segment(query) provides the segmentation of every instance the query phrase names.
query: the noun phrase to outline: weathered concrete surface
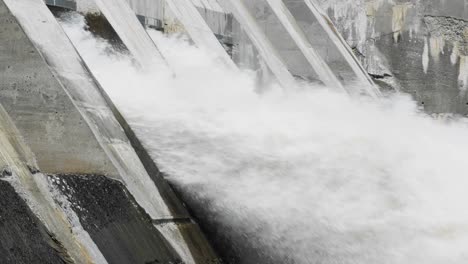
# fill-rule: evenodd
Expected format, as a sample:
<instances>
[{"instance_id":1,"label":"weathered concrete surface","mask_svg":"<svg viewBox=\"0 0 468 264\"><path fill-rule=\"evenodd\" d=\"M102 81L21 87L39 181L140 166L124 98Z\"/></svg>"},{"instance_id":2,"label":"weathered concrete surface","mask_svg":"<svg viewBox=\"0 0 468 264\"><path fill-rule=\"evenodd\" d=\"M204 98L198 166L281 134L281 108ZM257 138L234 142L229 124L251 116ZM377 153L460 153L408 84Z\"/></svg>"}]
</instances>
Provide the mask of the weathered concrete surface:
<instances>
[{"instance_id":1,"label":"weathered concrete surface","mask_svg":"<svg viewBox=\"0 0 468 264\"><path fill-rule=\"evenodd\" d=\"M353 77L352 70L340 54L330 38L327 37L325 32L307 6L304 1L291 1L286 0L284 3L293 15L299 25L310 43L330 66L333 72L343 81L351 81Z\"/></svg>"},{"instance_id":2,"label":"weathered concrete surface","mask_svg":"<svg viewBox=\"0 0 468 264\"><path fill-rule=\"evenodd\" d=\"M171 8L168 4L167 0L127 0L136 14L142 17L144 24L158 28L164 28L164 30L168 32L179 31L179 32L184 30L182 24L177 20L177 16L171 11ZM201 15L216 36L220 37L229 37L231 31L232 21L232 16L225 12L217 0L190 0L198 9Z\"/></svg>"},{"instance_id":3,"label":"weathered concrete surface","mask_svg":"<svg viewBox=\"0 0 468 264\"><path fill-rule=\"evenodd\" d=\"M231 0L227 0L222 2L224 9L228 10L234 14L234 16L251 42L255 45L256 50L282 87L287 90L291 89L295 89L297 85L290 70L290 66L285 58L281 56L281 55L275 47L275 43L271 42L264 30L263 30L255 17L249 10L249 5L242 1Z\"/></svg>"},{"instance_id":4,"label":"weathered concrete surface","mask_svg":"<svg viewBox=\"0 0 468 264\"><path fill-rule=\"evenodd\" d=\"M66 196L73 209L77 214L83 226L104 255L108 263L181 263L180 258L154 226L151 219L135 201L122 183L99 175L54 175L49 177L62 194Z\"/></svg>"},{"instance_id":5,"label":"weathered concrete surface","mask_svg":"<svg viewBox=\"0 0 468 264\"><path fill-rule=\"evenodd\" d=\"M64 144L79 146L89 141L100 143L93 151L83 147L82 152L86 154L88 160L98 159L102 155L102 160L94 168L78 167L75 173L108 175L124 182L137 200L154 219L170 217L172 214L160 196L157 188L148 175L129 142L122 128L118 123L100 93L98 84L90 73L55 19L43 3L39 0L8 1L10 8L14 7L15 14L27 36L31 39L46 64L41 66L50 69L58 82L62 84L62 88L71 100L69 107L70 111L78 111L83 119L82 124L89 127L95 138L81 136L67 142L55 141L58 147ZM79 128L75 124L59 123L56 130L67 129L72 131ZM53 170L39 165L44 171L50 173L67 173L72 170L59 168ZM45 130L41 130L41 135L55 135ZM26 86L23 90L26 98L29 90ZM32 138L31 143L40 144L39 140ZM54 166L67 165L55 161ZM36 103L35 106L39 109L44 106ZM36 153L41 153L42 149L32 150ZM20 129L25 138L29 137ZM76 144L76 139L80 139L80 144ZM36 12L27 12L32 9ZM36 120L42 120L40 116Z\"/></svg>"},{"instance_id":6,"label":"weathered concrete surface","mask_svg":"<svg viewBox=\"0 0 468 264\"><path fill-rule=\"evenodd\" d=\"M64 8L73 10L77 9L77 4L75 1L71 0L44 0L47 5L49 5Z\"/></svg>"},{"instance_id":7,"label":"weathered concrete surface","mask_svg":"<svg viewBox=\"0 0 468 264\"><path fill-rule=\"evenodd\" d=\"M24 143L18 131L2 106L0 104L0 166L2 179L9 182L17 194L26 202L28 207L42 222L47 231L48 236L54 241L54 246L65 261L73 263L107 263L100 258L100 253L97 249L94 244L81 229L79 223L69 223L69 216L72 212L67 213L60 209L54 202L53 195L48 185L45 177L39 170L35 161L34 155ZM15 206L14 202L7 211L15 210ZM0 214L0 217L6 217L8 215ZM36 223L37 228L41 228L39 223ZM35 229L31 227L31 233ZM19 224L22 220L17 220Z\"/></svg>"},{"instance_id":8,"label":"weathered concrete surface","mask_svg":"<svg viewBox=\"0 0 468 264\"><path fill-rule=\"evenodd\" d=\"M0 101L9 104L9 110L12 114L21 134L32 149L32 154L40 158L30 171L22 170L17 192L33 190L34 203L44 214L44 223L50 228L57 226L59 234L62 230L59 223L62 218L70 215L62 213L66 208L57 208L54 203L60 195L44 194L48 189L47 181L36 167L45 172L55 174L71 174L104 175L121 181L152 221L171 221L175 219L191 219L184 207L174 195L163 178L143 164L122 127L114 116L113 111L109 108L102 90L89 71L53 16L41 0L5 0L0 2L2 12L0 45L2 49L0 62L2 90L0 94ZM212 249L210 256L197 254L197 245L192 245L185 230L176 229L171 233L172 237L183 237L179 240L167 242L180 245L189 252L175 252L179 255L190 256L186 263L204 263L199 259L216 258ZM85 263L92 260L97 254L88 246L72 245L73 237L64 239L67 249L87 250L87 256L79 256L79 251L72 255L76 261ZM211 248L204 238L203 233L197 232L198 240L206 243L206 247ZM88 163L78 165L79 158ZM46 163L41 155L45 155L50 162ZM29 188L34 184L38 185L37 190ZM53 126L43 126L48 122L53 122ZM103 263L107 260L102 259L93 262ZM57 218L55 210L63 214ZM74 208L72 203L68 208ZM126 228L133 228L131 224ZM129 245L119 244L124 247Z\"/></svg>"},{"instance_id":9,"label":"weathered concrete surface","mask_svg":"<svg viewBox=\"0 0 468 264\"><path fill-rule=\"evenodd\" d=\"M167 2L167 0L126 0L141 22L147 26L163 30L167 32L180 32L185 30L172 11ZM217 37L228 43L230 40L229 36L232 31L232 15L224 12L217 0L190 0L198 9L201 15ZM74 10L84 13L96 13L100 12L99 8L93 0L72 0L76 7ZM54 4L54 0L45 0L48 5L53 6L62 6L59 4Z\"/></svg>"},{"instance_id":10,"label":"weathered concrete surface","mask_svg":"<svg viewBox=\"0 0 468 264\"><path fill-rule=\"evenodd\" d=\"M113 113L124 130L126 135L148 174L155 184L162 199L172 214L165 217L152 217L156 227L162 230L165 237L173 247L178 249L177 253L186 257L182 259L187 263L206 263L208 259L217 261L217 256L200 230L195 223L192 223L189 215L181 202L174 193L163 177L154 163L140 143L133 132L107 95L103 89L99 89ZM161 228L158 223L162 222L171 225L172 222L178 222L181 218L192 224L183 226L173 225L176 228L167 229ZM107 21L100 21L106 24ZM109 24L105 27L111 27Z\"/></svg>"},{"instance_id":11,"label":"weathered concrete surface","mask_svg":"<svg viewBox=\"0 0 468 264\"><path fill-rule=\"evenodd\" d=\"M65 262L60 253L62 249L60 243L52 239L43 225L28 207L22 198L17 194L12 186L4 180L0 180L0 192L2 196L0 200L0 249L1 263L50 263L52 264ZM10 177L6 175L2 177ZM66 261L66 251L65 254Z\"/></svg>"},{"instance_id":12,"label":"weathered concrete surface","mask_svg":"<svg viewBox=\"0 0 468 264\"><path fill-rule=\"evenodd\" d=\"M88 27L91 32L95 35L105 39L111 44L114 49L118 50L123 53L127 53L129 52L127 48L123 42L104 16L99 13L87 13L85 16L85 20ZM51 8L51 10L58 19L62 19L64 20L68 19L70 12L54 12Z\"/></svg>"},{"instance_id":13,"label":"weathered concrete surface","mask_svg":"<svg viewBox=\"0 0 468 264\"><path fill-rule=\"evenodd\" d=\"M93 239L109 263L186 263L217 264L222 263L215 255L211 246L207 243L198 226L192 222L190 218L152 220L136 202L131 195L120 182L99 175L51 175L50 178L65 196L78 216L83 226Z\"/></svg>"},{"instance_id":14,"label":"weathered concrete surface","mask_svg":"<svg viewBox=\"0 0 468 264\"><path fill-rule=\"evenodd\" d=\"M294 41L287 32L266 2L265 0L261 0L259 1L243 1L249 11L255 19L269 40L273 45L276 51L277 51L291 73L296 76L304 78L311 81L319 81L319 78L306 59Z\"/></svg>"},{"instance_id":15,"label":"weathered concrete surface","mask_svg":"<svg viewBox=\"0 0 468 264\"><path fill-rule=\"evenodd\" d=\"M17 20L10 12L4 2L0 0L0 101L12 118L31 149L36 153L41 153L37 157L37 162L43 170L53 173L80 172L93 171L104 174L117 174L115 169L98 143L88 125L74 106L63 86L50 69L43 56L36 48L26 35ZM76 144L76 139L81 139L81 144Z\"/></svg>"},{"instance_id":16,"label":"weathered concrete surface","mask_svg":"<svg viewBox=\"0 0 468 264\"><path fill-rule=\"evenodd\" d=\"M314 71L317 75L320 81L326 85L338 89L344 89L343 85L321 56L309 41L307 37L288 8L282 0L266 0L269 6L288 34L294 42Z\"/></svg>"},{"instance_id":17,"label":"weathered concrete surface","mask_svg":"<svg viewBox=\"0 0 468 264\"><path fill-rule=\"evenodd\" d=\"M468 115L468 98L466 92L468 85L468 69L467 64L468 48L468 2L464 0L452 0L448 1L436 0L407 0L399 1L377 0L339 1L333 0L320 0L321 6L326 10L348 42L360 56L363 63L369 73L395 88L410 93L427 112L434 113L452 113Z\"/></svg>"}]
</instances>

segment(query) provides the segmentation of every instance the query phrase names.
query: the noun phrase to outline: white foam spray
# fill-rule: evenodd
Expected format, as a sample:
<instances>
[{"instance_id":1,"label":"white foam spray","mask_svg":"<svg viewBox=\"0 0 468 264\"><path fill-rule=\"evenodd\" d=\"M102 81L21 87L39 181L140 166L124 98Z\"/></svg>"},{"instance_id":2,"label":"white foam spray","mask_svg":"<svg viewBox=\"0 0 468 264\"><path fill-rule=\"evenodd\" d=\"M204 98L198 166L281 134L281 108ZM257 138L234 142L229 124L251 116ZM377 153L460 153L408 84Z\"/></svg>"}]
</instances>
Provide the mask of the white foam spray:
<instances>
[{"instance_id":1,"label":"white foam spray","mask_svg":"<svg viewBox=\"0 0 468 264\"><path fill-rule=\"evenodd\" d=\"M163 44L161 51L170 60L175 62L176 79L160 72L139 74L126 56L104 53L106 44L82 30L82 23L64 24L67 32L95 75L127 118L170 181L195 202L201 202L208 216L224 227L225 234L244 238L245 244L255 241L255 250L267 252L286 263L300 263L349 264L353 263L430 264L466 263L468 256L468 175L465 163L468 156L468 125L462 120L437 120L421 113L407 96L396 96L376 102L364 98L350 99L347 95L313 87L284 96L276 86L261 95L255 92L255 81L249 72L233 73L221 67L204 52L179 39L167 38L153 31L151 35Z\"/></svg>"}]
</instances>

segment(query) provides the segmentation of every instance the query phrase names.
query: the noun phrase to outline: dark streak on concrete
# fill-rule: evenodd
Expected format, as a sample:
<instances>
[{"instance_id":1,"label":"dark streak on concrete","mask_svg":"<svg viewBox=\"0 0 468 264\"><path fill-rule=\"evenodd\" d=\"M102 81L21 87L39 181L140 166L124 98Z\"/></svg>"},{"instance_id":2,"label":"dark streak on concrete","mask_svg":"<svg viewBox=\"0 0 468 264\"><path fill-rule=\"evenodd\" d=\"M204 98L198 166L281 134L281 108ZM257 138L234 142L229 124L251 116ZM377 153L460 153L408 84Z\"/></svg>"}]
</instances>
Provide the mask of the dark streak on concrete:
<instances>
[{"instance_id":1,"label":"dark streak on concrete","mask_svg":"<svg viewBox=\"0 0 468 264\"><path fill-rule=\"evenodd\" d=\"M88 13L85 16L87 27L87 29L96 36L106 39L110 44L120 52L128 52L128 51L122 40L121 40L119 36L103 14Z\"/></svg>"},{"instance_id":2,"label":"dark streak on concrete","mask_svg":"<svg viewBox=\"0 0 468 264\"><path fill-rule=\"evenodd\" d=\"M29 208L21 197L17 194L12 186L7 182L0 180L0 263L8 263L41 264L46 263L50 264L61 263L73 263L63 247L52 235L48 233L45 227L33 213Z\"/></svg>"},{"instance_id":3,"label":"dark streak on concrete","mask_svg":"<svg viewBox=\"0 0 468 264\"><path fill-rule=\"evenodd\" d=\"M100 175L55 175L50 177L63 195L67 197L80 220L81 224L91 237L109 263L129 264L164 263L169 264L182 263L180 258L154 226L151 219L137 203L122 183Z\"/></svg>"},{"instance_id":4,"label":"dark streak on concrete","mask_svg":"<svg viewBox=\"0 0 468 264\"><path fill-rule=\"evenodd\" d=\"M376 44L380 50L384 50L386 55L393 59L389 61L392 74L401 84L403 91L412 95L417 102L424 106L425 111L429 113L456 113L462 115L468 115L468 108L466 104L468 101L468 93L463 93L458 87L458 72L453 69L458 69L459 65L453 65L450 61L450 47L446 47L445 54L440 54L438 63L431 62L426 73L423 71L421 52L424 47L424 41L421 39L416 41L411 39L407 31L402 34L402 39L399 43L395 44L392 36L383 37L376 41Z\"/></svg>"}]
</instances>

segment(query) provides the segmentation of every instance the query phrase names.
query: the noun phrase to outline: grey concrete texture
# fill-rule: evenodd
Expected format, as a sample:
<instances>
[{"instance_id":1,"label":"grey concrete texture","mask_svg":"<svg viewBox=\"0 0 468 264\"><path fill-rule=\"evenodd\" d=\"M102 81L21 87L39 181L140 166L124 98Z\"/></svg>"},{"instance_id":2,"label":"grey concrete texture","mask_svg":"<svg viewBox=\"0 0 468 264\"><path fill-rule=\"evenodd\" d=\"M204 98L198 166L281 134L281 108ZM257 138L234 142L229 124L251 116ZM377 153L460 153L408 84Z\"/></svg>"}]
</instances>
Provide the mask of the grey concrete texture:
<instances>
[{"instance_id":1,"label":"grey concrete texture","mask_svg":"<svg viewBox=\"0 0 468 264\"><path fill-rule=\"evenodd\" d=\"M71 0L44 0L47 5L50 5L59 7L69 9L73 9L73 10L77 8L77 5L75 1Z\"/></svg>"},{"instance_id":2,"label":"grey concrete texture","mask_svg":"<svg viewBox=\"0 0 468 264\"><path fill-rule=\"evenodd\" d=\"M122 183L99 175L51 175L52 182L67 199L78 216L82 225L102 252L108 263L155 263L168 264L182 263L181 259L159 232L152 224L152 220L136 202Z\"/></svg>"},{"instance_id":3,"label":"grey concrete texture","mask_svg":"<svg viewBox=\"0 0 468 264\"><path fill-rule=\"evenodd\" d=\"M174 193L171 188L165 180L154 162L143 147L128 124L125 119L114 105L102 87L97 84L97 91L99 91L99 96L104 99L103 105L107 105L123 130L136 155L146 173L148 179L152 180L156 188L153 193L161 197L151 197L157 200L151 202L163 202L168 211L162 211L166 214L161 216L160 211L154 211L154 209L143 206L144 209L148 211L152 219L156 222L161 221L165 222L170 226L173 218L179 221L179 219L184 219L191 223L186 225L174 225L165 236L173 246L183 248L185 252L177 252L185 256L189 259L183 259L188 263L215 263L218 259L211 246L202 233L196 224L192 223L190 217L182 203ZM100 19L97 27L112 28L105 19ZM134 192L130 191L133 195L141 195L140 192ZM156 224L157 229L167 230ZM96 26L96 23L89 23L90 27ZM127 175L131 175L130 171Z\"/></svg>"},{"instance_id":4,"label":"grey concrete texture","mask_svg":"<svg viewBox=\"0 0 468 264\"><path fill-rule=\"evenodd\" d=\"M62 245L50 235L45 227L29 208L23 199L19 196L11 185L6 181L0 179L0 191L2 195L2 199L0 199L0 263L20 263L43 264L41 263L59 264L67 262L69 259L67 252L63 249Z\"/></svg>"},{"instance_id":5,"label":"grey concrete texture","mask_svg":"<svg viewBox=\"0 0 468 264\"><path fill-rule=\"evenodd\" d=\"M30 23L23 17L23 22L29 26L28 37L33 38L37 45L41 47L41 51L49 65L54 71L76 107L86 121L100 145L116 169L118 173L101 173L105 175L123 181L137 201L153 219L176 217L161 196L155 183L151 179L131 144L124 130L115 117L102 93L102 89L90 72L54 17L43 3L36 8L42 8L40 18L48 21L49 23L36 26ZM32 15L26 11L24 16L28 18ZM57 46L50 46L51 39ZM98 174L91 171L82 174ZM35 33L39 31L45 34Z\"/></svg>"},{"instance_id":6,"label":"grey concrete texture","mask_svg":"<svg viewBox=\"0 0 468 264\"><path fill-rule=\"evenodd\" d=\"M43 56L31 42L14 16L10 12L4 2L0 0L0 102L14 121L32 151L41 155L37 155L37 162L42 169L51 173L82 172L92 171L104 174L116 174L116 171L97 141L88 125L76 108L56 76L50 69ZM81 144L76 144L76 139L80 139Z\"/></svg>"},{"instance_id":7,"label":"grey concrete texture","mask_svg":"<svg viewBox=\"0 0 468 264\"><path fill-rule=\"evenodd\" d=\"M401 0L397 1L383 0L317 0L319 4L327 13L357 55L368 72L385 88L400 89L411 94L430 113L445 113L468 114L466 91L468 87L468 28L468 2L464 0ZM213 32L221 36L228 36L224 40L229 40L233 58L240 66L256 70L268 78L269 72L258 58L258 52L230 14L216 10L209 4L199 7ZM263 26L265 31L281 54L293 75L314 81L317 77L297 48L291 41L266 3L262 1L246 1L252 12ZM348 65L342 60L329 40L325 38L322 30L304 6L304 0L284 0L284 2L308 37L309 40L330 65L335 74L344 81L352 80ZM161 1L150 3L138 0L130 0L133 7L144 16L161 16L164 22L164 5Z\"/></svg>"},{"instance_id":8,"label":"grey concrete texture","mask_svg":"<svg viewBox=\"0 0 468 264\"><path fill-rule=\"evenodd\" d=\"M8 182L14 189L18 197L25 201L28 207L41 223L36 223L38 228L42 230L40 226L44 226L45 230L50 238L54 241L55 247L66 262L83 263L105 263L96 260L94 253L98 252L94 247L94 243L86 239L86 235L81 232L78 223L72 224L69 220L69 214L61 209L55 204L52 191L49 186L45 177L40 171L34 155L26 145L11 119L0 104L0 144L2 147L0 150L0 157L1 179ZM15 203L11 203L5 211L17 210ZM30 252L27 254L39 254L40 252ZM7 217L7 214L1 214L0 217ZM22 255L21 258L29 256Z\"/></svg>"},{"instance_id":9,"label":"grey concrete texture","mask_svg":"<svg viewBox=\"0 0 468 264\"><path fill-rule=\"evenodd\" d=\"M179 255L184 255L173 249L183 245L172 245L170 240L166 240L167 234L174 234L173 230L180 230L180 239L186 242L195 263L206 264L217 264L221 263L214 253L211 247L206 241L197 225L192 222L190 218L161 220L155 221L139 206L122 183L99 175L49 175L50 179L54 184L67 199L78 216L84 228L88 232L103 254L108 263L157 263L166 264L191 263Z\"/></svg>"},{"instance_id":10,"label":"grey concrete texture","mask_svg":"<svg viewBox=\"0 0 468 264\"><path fill-rule=\"evenodd\" d=\"M152 165L144 164L127 135L134 136L124 129L114 115L116 111L106 95L87 68L53 16L41 0L6 0L0 2L0 44L0 80L1 87L0 100L7 105L8 112L12 117L14 124L8 125L2 122L5 127L18 126L19 134L32 149L30 163L34 165L30 171L25 170L26 165L22 166L21 180L17 185L17 193L26 190L24 195L34 197L32 206L41 209L36 213L41 216L46 226L55 228L55 233L62 234L61 225L56 223L64 215L63 208L57 208L50 192L46 198L40 193L47 190L47 183L39 171L57 174L70 174L105 175L121 181L140 207L148 214L151 221L170 221L181 218L191 220L182 204L173 193L156 168L151 170ZM217 258L201 232L197 230L195 225L192 231L180 228L171 229L171 233L165 235L163 242L189 249L183 253L191 258L186 263L205 263L200 259ZM73 246L73 238L64 237L66 245L78 263L94 262L90 256L80 256L80 250L90 249L83 246ZM182 238L175 241L171 240L174 233ZM210 249L202 252L198 243L205 243L200 247ZM42 187L30 187L38 184L39 179ZM77 161L89 162L83 165ZM34 178L30 177L32 172L36 174ZM91 239L88 244L95 244ZM50 122L54 126L46 126ZM91 251L84 254L90 255Z\"/></svg>"},{"instance_id":11,"label":"grey concrete texture","mask_svg":"<svg viewBox=\"0 0 468 264\"><path fill-rule=\"evenodd\" d=\"M326 33L317 20L312 14L310 10L307 6L304 1L284 0L285 4L294 17L301 29L305 34L312 47L318 52L324 61L326 61L329 66L337 77L341 80L346 83L352 82L354 78L353 70L340 53L332 39L328 38Z\"/></svg>"},{"instance_id":12,"label":"grey concrete texture","mask_svg":"<svg viewBox=\"0 0 468 264\"><path fill-rule=\"evenodd\" d=\"M427 112L439 114L452 113L463 115L468 115L468 98L466 93L468 86L467 48L468 44L468 0L403 0L399 1L377 0L340 1L336 0L319 0L321 5L327 12L339 30L356 52L369 73L383 82L412 95Z\"/></svg>"},{"instance_id":13,"label":"grey concrete texture","mask_svg":"<svg viewBox=\"0 0 468 264\"><path fill-rule=\"evenodd\" d=\"M156 186L151 180L121 127L101 94L99 85L92 76L52 14L40 0L28 1L28 5L33 9L25 9L16 1L9 1L10 7L14 7L16 18L20 18L23 31L22 37L34 44L36 51L40 54L38 62L43 62L38 68L50 69L49 77L53 77L50 83L54 81L62 85L53 87L56 91L68 95L57 99L58 103L67 102L69 112L75 112L77 116L81 116L82 122L69 123L57 121L57 130L73 131L63 134L68 135L82 126L88 129L88 137L79 135L71 138L67 141L54 141L58 149L68 145L71 149L78 148L76 152L85 158L96 163L96 167L90 168L79 165L75 171L62 168L67 166L66 161L73 161L73 157L62 155L70 160L57 160L53 165L60 167L54 170L40 166L46 173L66 173L99 174L115 178L124 182L137 200L154 219L172 217L171 212L160 197ZM32 104L40 110L43 105L28 96L29 87L23 88L25 100L33 100ZM27 143L32 145L28 140L41 145L40 139L30 137L19 128ZM18 70L28 64L22 64L21 60L30 58L18 57ZM37 122L44 122L43 116L36 116L31 119ZM38 132L42 137L46 137L49 131L43 130ZM32 149L36 156L42 155L41 149ZM41 79L31 83L50 87L50 84L40 84ZM92 149L85 145L92 141L96 147ZM38 78L46 78L45 73L37 74ZM10 108L16 111L19 107L14 106ZM8 60L1 63L8 65ZM55 114L62 114L57 110ZM43 147L48 151L47 145Z\"/></svg>"},{"instance_id":14,"label":"grey concrete texture","mask_svg":"<svg viewBox=\"0 0 468 264\"><path fill-rule=\"evenodd\" d=\"M466 93L468 86L468 0L401 0L397 1L383 0L319 0L319 4L327 13L361 61L367 71L386 89L390 88L410 93L428 113L452 113L464 115L468 114L468 99ZM291 41L267 4L263 1L245 1L272 42L282 55L290 70L294 75L313 80L317 78L293 42ZM341 79L346 81L353 80L349 68L331 43L305 6L303 0L283 0L308 38L310 42L330 65L335 74ZM231 32L223 33L233 37L233 57L241 67L248 67L265 73L261 60L258 60L258 52L234 20Z\"/></svg>"},{"instance_id":15,"label":"grey concrete texture","mask_svg":"<svg viewBox=\"0 0 468 264\"><path fill-rule=\"evenodd\" d=\"M256 1L243 1L252 15L260 26L274 47L279 53L283 61L291 73L296 76L302 78L312 81L318 81L319 79L317 75L308 62L295 43L289 35L286 30L268 5L265 0L260 0ZM233 39L235 43L239 42L235 39Z\"/></svg>"}]
</instances>

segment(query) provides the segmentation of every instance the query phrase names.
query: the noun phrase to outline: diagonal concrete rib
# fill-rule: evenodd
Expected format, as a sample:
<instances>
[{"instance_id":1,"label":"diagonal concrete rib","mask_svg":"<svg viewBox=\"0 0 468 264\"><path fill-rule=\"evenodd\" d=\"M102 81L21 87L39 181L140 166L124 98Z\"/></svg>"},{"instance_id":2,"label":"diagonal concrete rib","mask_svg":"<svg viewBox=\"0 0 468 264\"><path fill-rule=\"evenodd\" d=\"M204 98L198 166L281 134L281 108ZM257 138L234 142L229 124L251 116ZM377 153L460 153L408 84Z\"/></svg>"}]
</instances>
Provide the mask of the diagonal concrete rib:
<instances>
[{"instance_id":1,"label":"diagonal concrete rib","mask_svg":"<svg viewBox=\"0 0 468 264\"><path fill-rule=\"evenodd\" d=\"M135 13L130 7L127 1L123 0L94 0L97 5L124 43L141 66L148 69L156 65L165 64L165 59L155 44L151 39L138 20Z\"/></svg>"},{"instance_id":2,"label":"diagonal concrete rib","mask_svg":"<svg viewBox=\"0 0 468 264\"><path fill-rule=\"evenodd\" d=\"M197 9L191 1L192 0L166 0L167 4L176 17L183 25L185 29L197 46L213 53L216 59L222 62L226 66L231 69L238 69L234 63L213 33Z\"/></svg>"},{"instance_id":3,"label":"diagonal concrete rib","mask_svg":"<svg viewBox=\"0 0 468 264\"><path fill-rule=\"evenodd\" d=\"M317 74L320 80L328 87L333 88L344 89L343 85L340 82L327 64L314 49L303 32L299 26L291 13L288 9L284 4L282 0L266 0L271 8L287 31L293 40L299 48L309 63Z\"/></svg>"},{"instance_id":4,"label":"diagonal concrete rib","mask_svg":"<svg viewBox=\"0 0 468 264\"><path fill-rule=\"evenodd\" d=\"M46 165L48 173L100 174L122 181L136 201L153 220L190 217L182 204L157 170L150 170L132 145L128 130L123 129L102 90L61 28L42 0L1 0L0 4L5 3L9 10L0 7L0 65L8 66L0 69L0 101L9 105L8 112L15 115L14 121L37 157L43 155L51 157L44 161L39 160L39 166ZM203 263L202 260L217 258L201 232L194 226L189 227L189 231L176 226L167 237L177 239L169 242L186 249L185 253L193 260L187 263ZM199 243L211 250L197 251ZM31 121L37 121L37 127L31 127ZM6 19L3 13L11 14Z\"/></svg>"},{"instance_id":5,"label":"diagonal concrete rib","mask_svg":"<svg viewBox=\"0 0 468 264\"><path fill-rule=\"evenodd\" d=\"M309 8L314 16L321 26L325 31L327 35L332 41L336 46L341 54L345 59L356 75L360 85L362 85L367 94L373 97L379 97L381 93L365 70L360 63L346 42L339 33L331 21L328 17L319 7L315 0L303 0Z\"/></svg>"},{"instance_id":6,"label":"diagonal concrete rib","mask_svg":"<svg viewBox=\"0 0 468 264\"><path fill-rule=\"evenodd\" d=\"M44 225L51 234L62 244L66 251L63 253L70 256L70 263L87 263L106 264L107 262L95 244L81 226L72 226L67 217L67 213L63 211L55 203L52 194L49 189L46 176L39 172L32 173L30 168L38 169L34 155L21 138L19 132L3 107L0 104L0 168L8 167L12 175L8 181L9 181L16 191L26 202L28 206Z\"/></svg>"},{"instance_id":7,"label":"diagonal concrete rib","mask_svg":"<svg viewBox=\"0 0 468 264\"><path fill-rule=\"evenodd\" d=\"M285 65L280 56L264 33L241 0L221 0L220 3L226 11L232 12L237 21L238 21L245 31L263 59L275 76L282 87L287 90L296 88L297 84L294 78Z\"/></svg>"},{"instance_id":8,"label":"diagonal concrete rib","mask_svg":"<svg viewBox=\"0 0 468 264\"><path fill-rule=\"evenodd\" d=\"M90 133L86 134L86 138L79 138L96 142L98 146L93 152L89 153L87 159L92 160L97 154L104 155L103 160L109 164L106 170L99 170L98 163L95 168L90 167L83 171L75 171L75 173L97 173L110 176L124 182L137 200L153 218L166 217L172 216L172 212L168 208L155 185L149 177L118 122L117 122L107 104L100 94L98 85L86 67L56 20L41 0L4 0L20 24L25 33L32 42L46 63L42 62L43 66L49 68L54 77L51 81L55 81L54 92L65 93L64 97L58 98L69 104L66 109L80 115L84 125L83 129L89 129ZM40 101L29 101L37 109L43 108ZM60 171L60 163L52 164L58 167L53 173L65 173L68 171ZM69 126L73 128L77 124L69 124L65 122L61 126L65 128ZM47 136L54 135L46 129L40 133ZM65 144L74 145L69 138L70 142L54 142L58 145ZM32 150L40 153L44 148ZM60 126L60 118L56 123L56 126ZM12 105L11 111L15 111L15 105ZM86 153L86 148L78 150ZM25 93L31 88L25 87ZM70 160L75 156L69 156ZM27 93L24 98L28 98Z\"/></svg>"}]
</instances>

